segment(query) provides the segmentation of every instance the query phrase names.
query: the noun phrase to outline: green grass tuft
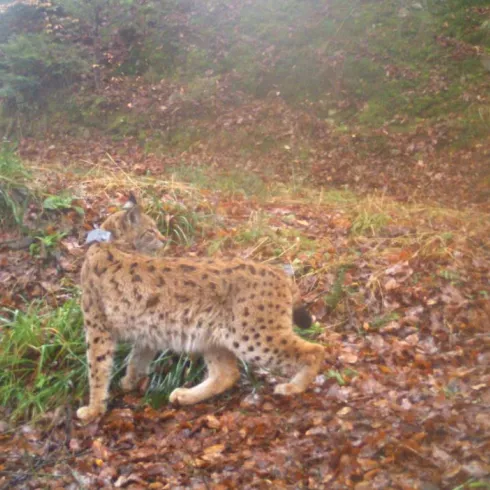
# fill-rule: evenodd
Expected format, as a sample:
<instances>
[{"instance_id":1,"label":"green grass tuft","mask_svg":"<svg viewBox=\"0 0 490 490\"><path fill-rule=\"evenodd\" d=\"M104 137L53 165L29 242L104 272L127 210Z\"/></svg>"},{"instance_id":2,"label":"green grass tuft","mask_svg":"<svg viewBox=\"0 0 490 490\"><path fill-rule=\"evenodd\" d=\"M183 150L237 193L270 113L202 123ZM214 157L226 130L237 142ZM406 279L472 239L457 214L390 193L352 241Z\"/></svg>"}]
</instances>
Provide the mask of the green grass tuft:
<instances>
[{"instance_id":1,"label":"green grass tuft","mask_svg":"<svg viewBox=\"0 0 490 490\"><path fill-rule=\"evenodd\" d=\"M376 317L371 321L369 323L370 328L377 329L379 329L387 325L391 322L394 321L399 320L400 316L398 313L394 312L390 312L383 315L378 316Z\"/></svg>"},{"instance_id":2,"label":"green grass tuft","mask_svg":"<svg viewBox=\"0 0 490 490\"><path fill-rule=\"evenodd\" d=\"M490 481L486 480L477 480L473 478L471 478L464 483L453 488L452 490L462 490L477 489L481 489L490 490Z\"/></svg>"},{"instance_id":3,"label":"green grass tuft","mask_svg":"<svg viewBox=\"0 0 490 490\"><path fill-rule=\"evenodd\" d=\"M82 325L82 314L76 299L71 299L57 309L45 312L40 303L32 303L26 312L16 311L11 312L11 319L2 319L0 325L1 332L0 349L0 404L6 408L12 420L35 418L50 410L81 399L87 387L85 352L85 343Z\"/></svg>"},{"instance_id":4,"label":"green grass tuft","mask_svg":"<svg viewBox=\"0 0 490 490\"><path fill-rule=\"evenodd\" d=\"M158 227L164 235L168 237L174 242L188 246L192 245L199 230L198 225L200 218L199 214L191 207L178 200L170 200L162 201L158 196L152 196L151 202L147 210L155 218Z\"/></svg>"},{"instance_id":5,"label":"green grass tuft","mask_svg":"<svg viewBox=\"0 0 490 490\"><path fill-rule=\"evenodd\" d=\"M337 276L333 285L330 291L324 298L325 303L328 307L330 311L334 311L342 300L343 300L346 294L346 291L344 287L345 273L345 268L341 267L338 272Z\"/></svg>"},{"instance_id":6,"label":"green grass tuft","mask_svg":"<svg viewBox=\"0 0 490 490\"><path fill-rule=\"evenodd\" d=\"M144 397L144 401L150 404L152 407L157 408L168 403L169 397L173 390L186 384L196 384L202 377L205 368L202 360L191 360L188 356L183 354L179 356L167 350L161 353L152 364L152 373L150 377L150 383Z\"/></svg>"},{"instance_id":7,"label":"green grass tuft","mask_svg":"<svg viewBox=\"0 0 490 490\"><path fill-rule=\"evenodd\" d=\"M364 210L360 212L352 223L351 232L354 235L365 235L369 234L375 237L390 221L390 217L385 214L381 213L371 213Z\"/></svg>"},{"instance_id":8,"label":"green grass tuft","mask_svg":"<svg viewBox=\"0 0 490 490\"><path fill-rule=\"evenodd\" d=\"M29 250L30 254L34 257L40 257L44 259L50 258L55 252L59 246L60 242L67 234L63 232L55 232L50 234L48 233L42 233L34 237L36 241L30 245Z\"/></svg>"},{"instance_id":9,"label":"green grass tuft","mask_svg":"<svg viewBox=\"0 0 490 490\"><path fill-rule=\"evenodd\" d=\"M314 322L308 329L294 328L295 332L303 338L310 341L315 340L320 334L324 332L324 327L318 322Z\"/></svg>"},{"instance_id":10,"label":"green grass tuft","mask_svg":"<svg viewBox=\"0 0 490 490\"><path fill-rule=\"evenodd\" d=\"M17 225L22 227L24 214L27 204L35 198L34 193L29 189L28 184L31 180L32 176L24 166L20 160L6 144L0 148L0 226L5 227Z\"/></svg>"}]
</instances>

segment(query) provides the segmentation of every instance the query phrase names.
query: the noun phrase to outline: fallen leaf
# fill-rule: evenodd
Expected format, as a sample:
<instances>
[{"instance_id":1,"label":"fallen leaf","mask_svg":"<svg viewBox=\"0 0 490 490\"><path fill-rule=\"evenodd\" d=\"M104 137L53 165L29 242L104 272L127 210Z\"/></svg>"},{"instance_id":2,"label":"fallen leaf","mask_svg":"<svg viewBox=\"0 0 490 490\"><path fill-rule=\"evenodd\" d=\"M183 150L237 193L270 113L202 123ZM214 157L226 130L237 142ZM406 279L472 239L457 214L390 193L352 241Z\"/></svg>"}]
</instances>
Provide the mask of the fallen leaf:
<instances>
[{"instance_id":1,"label":"fallen leaf","mask_svg":"<svg viewBox=\"0 0 490 490\"><path fill-rule=\"evenodd\" d=\"M210 446L204 449L204 451L203 451L205 455L211 455L218 454L224 451L225 447L225 445L223 444L215 444L217 445Z\"/></svg>"},{"instance_id":2,"label":"fallen leaf","mask_svg":"<svg viewBox=\"0 0 490 490\"><path fill-rule=\"evenodd\" d=\"M102 439L95 439L92 443L92 450L96 459L103 461L107 460L108 458L108 454L109 454L108 450L102 441Z\"/></svg>"},{"instance_id":3,"label":"fallen leaf","mask_svg":"<svg viewBox=\"0 0 490 490\"><path fill-rule=\"evenodd\" d=\"M351 408L347 406L339 410L336 414L341 417L342 417L352 412L352 408Z\"/></svg>"},{"instance_id":4,"label":"fallen leaf","mask_svg":"<svg viewBox=\"0 0 490 490\"><path fill-rule=\"evenodd\" d=\"M347 352L347 353L340 354L338 357L340 361L346 363L350 364L354 364L357 363L359 358L357 354L351 352Z\"/></svg>"}]
</instances>

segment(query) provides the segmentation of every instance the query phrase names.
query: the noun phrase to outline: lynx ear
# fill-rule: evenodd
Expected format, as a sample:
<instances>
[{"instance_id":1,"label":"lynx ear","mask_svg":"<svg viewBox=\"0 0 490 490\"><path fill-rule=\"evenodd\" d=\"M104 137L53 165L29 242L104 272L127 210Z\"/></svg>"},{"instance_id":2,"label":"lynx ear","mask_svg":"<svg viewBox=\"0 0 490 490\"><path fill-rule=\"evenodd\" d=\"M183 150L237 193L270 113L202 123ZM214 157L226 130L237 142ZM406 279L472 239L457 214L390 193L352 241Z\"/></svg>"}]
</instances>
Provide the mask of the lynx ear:
<instances>
[{"instance_id":1,"label":"lynx ear","mask_svg":"<svg viewBox=\"0 0 490 490\"><path fill-rule=\"evenodd\" d=\"M130 209L138 205L137 200L133 192L131 191L129 194L128 201L123 205L123 209Z\"/></svg>"},{"instance_id":2,"label":"lynx ear","mask_svg":"<svg viewBox=\"0 0 490 490\"><path fill-rule=\"evenodd\" d=\"M141 209L139 205L133 205L133 207L132 207L126 211L126 219L133 225L138 225L141 220L142 213Z\"/></svg>"}]
</instances>

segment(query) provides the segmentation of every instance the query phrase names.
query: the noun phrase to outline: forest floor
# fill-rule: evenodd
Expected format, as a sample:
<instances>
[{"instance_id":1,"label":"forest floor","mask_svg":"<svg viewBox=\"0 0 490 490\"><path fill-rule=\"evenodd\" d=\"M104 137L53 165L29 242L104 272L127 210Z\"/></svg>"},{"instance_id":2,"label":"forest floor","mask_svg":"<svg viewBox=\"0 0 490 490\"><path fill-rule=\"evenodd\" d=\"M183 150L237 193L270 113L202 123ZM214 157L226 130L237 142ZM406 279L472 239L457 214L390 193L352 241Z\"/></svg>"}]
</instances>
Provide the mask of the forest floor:
<instances>
[{"instance_id":1,"label":"forest floor","mask_svg":"<svg viewBox=\"0 0 490 490\"><path fill-rule=\"evenodd\" d=\"M47 237L63 231L55 245L26 250L16 230L1 232L1 305L12 312L39 298L47 308L57 308L72 296L83 257L83 234L123 203L130 190L136 191L169 226L173 223L174 243L164 252L169 255L234 255L294 265L305 301L318 322L310 336L327 347L326 363L311 389L299 397L274 398L271 386L279 377L245 371L241 384L227 394L191 407L149 406L137 394L122 396L115 387L110 412L99 421L84 427L73 413L82 400L74 398L31 422L9 419L12 408L6 406L1 424L0 488L33 488L223 489L239 488L418 489L422 490L489 488L490 381L489 364L490 284L490 220L488 204L488 142L457 153L429 148L437 138L433 134L419 135L418 141L389 138L395 151L362 154L356 135L331 136L327 149L321 126L309 141L317 138L322 144L311 148L305 161L293 158L291 145L250 162L234 152L216 151L204 143L177 155L149 155L128 140L118 145L100 138L21 142L20 155L35 178L31 185L52 196L67 195L75 197L65 209L29 208L28 219L43 221ZM243 108L243 114L228 115L231 121L264 111L298 129L302 116L273 103L264 108ZM416 146L427 149L427 158L410 164L405 157Z\"/></svg>"},{"instance_id":2,"label":"forest floor","mask_svg":"<svg viewBox=\"0 0 490 490\"><path fill-rule=\"evenodd\" d=\"M3 124L18 141L16 152L0 149L0 489L210 489L449 490L490 489L490 198L489 77L483 54L488 52L488 6L435 2L446 14L433 15L424 2L348 2L291 2L288 10L279 2L233 2L208 10L209 2L177 2L154 34L180 33L174 71L157 63L163 49L148 48L132 58L113 25L108 33L107 58L94 85L90 70L76 84L52 94L27 115ZM168 405L168 393L177 385L195 383L203 367L166 353L155 361L155 374L140 386L142 394L122 395L118 384L127 348L119 351L108 413L95 423L84 425L74 415L89 395L78 284L86 233L123 205L131 191L136 193L168 239L165 256L237 256L291 267L315 324L300 334L325 346L327 359L308 392L288 399L272 396L280 375L243 366L241 382L226 394L188 408ZM53 14L55 46L83 42L83 50L99 46L77 34L79 22ZM140 77L138 65L142 56L156 56Z\"/></svg>"}]
</instances>

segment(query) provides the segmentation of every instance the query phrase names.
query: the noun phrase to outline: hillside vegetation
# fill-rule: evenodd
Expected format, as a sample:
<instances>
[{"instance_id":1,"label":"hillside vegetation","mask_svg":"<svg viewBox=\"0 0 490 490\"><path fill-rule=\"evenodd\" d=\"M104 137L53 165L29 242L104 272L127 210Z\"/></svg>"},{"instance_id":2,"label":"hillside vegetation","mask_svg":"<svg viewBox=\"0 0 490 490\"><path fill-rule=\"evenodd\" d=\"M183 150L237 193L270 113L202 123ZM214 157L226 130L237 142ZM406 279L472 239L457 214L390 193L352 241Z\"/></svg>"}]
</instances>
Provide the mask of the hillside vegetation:
<instances>
[{"instance_id":1,"label":"hillside vegetation","mask_svg":"<svg viewBox=\"0 0 490 490\"><path fill-rule=\"evenodd\" d=\"M27 156L50 154L48 158L85 159L108 152L147 173L180 163L209 164L228 170L245 168L259 174L261 179L286 181L292 178L315 185L345 185L363 190L376 188L400 198L433 198L458 205L455 199L484 204L488 199L487 157L490 123L488 61L490 42L487 2L482 0L405 2L393 1L355 2L292 1L203 2L177 1L125 2L97 0L81 8L77 2L61 1L36 7L17 3L2 16L0 92L3 97L3 135L21 140ZM30 146L28 140L32 137L46 144ZM458 195L445 192L449 181Z\"/></svg>"},{"instance_id":2,"label":"hillside vegetation","mask_svg":"<svg viewBox=\"0 0 490 490\"><path fill-rule=\"evenodd\" d=\"M280 0L215 1L173 0L58 0L50 2L0 2L0 309L0 445L0 488L51 488L332 489L465 490L490 487L488 446L490 283L490 72L490 6L483 0L360 1ZM119 346L108 414L98 422L84 427L73 414L88 395L83 320L79 303L79 271L85 255L85 234L122 206L133 191L168 239L163 254L169 257L242 257L292 268L306 305L315 318L313 326L300 334L326 347L326 362L312 389L300 396L282 399L272 396L272 385L283 380L280 373L267 374L243 363L240 385L228 393L192 407L170 407L167 396L177 385L193 386L203 375L203 361L164 351L153 361L154 373L140 385L140 393L123 395L118 388L129 346Z\"/></svg>"}]
</instances>

